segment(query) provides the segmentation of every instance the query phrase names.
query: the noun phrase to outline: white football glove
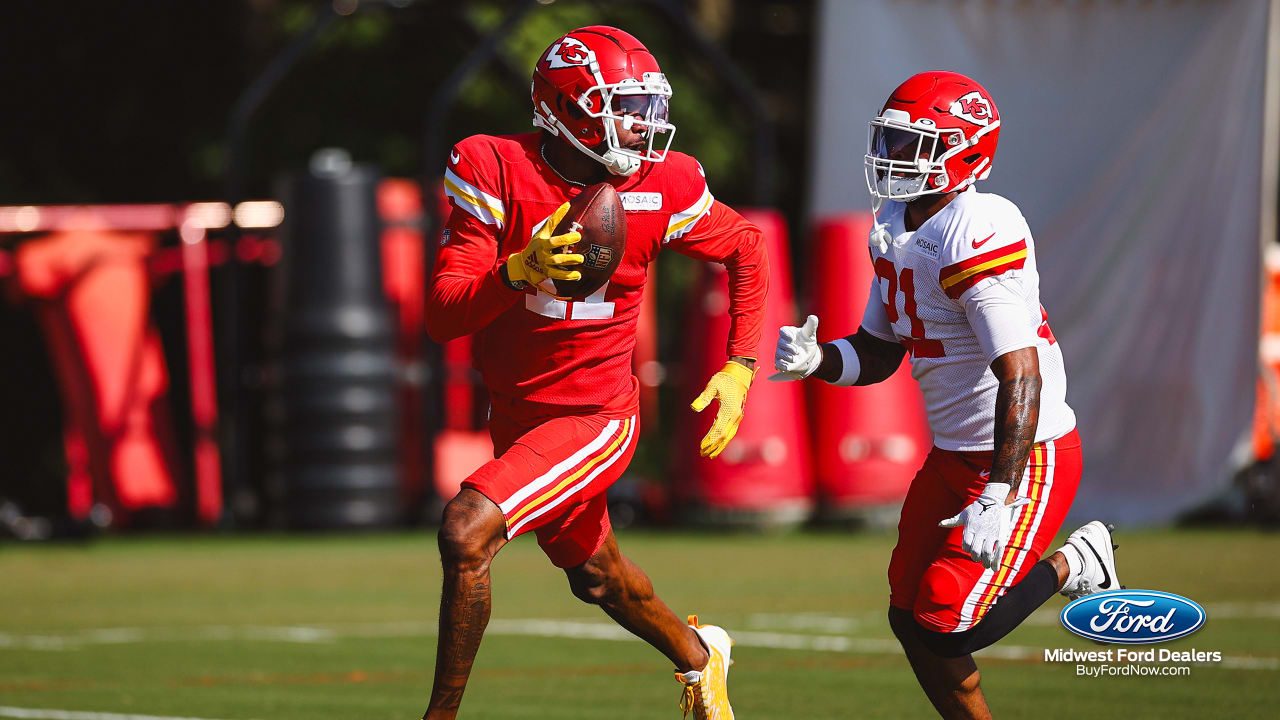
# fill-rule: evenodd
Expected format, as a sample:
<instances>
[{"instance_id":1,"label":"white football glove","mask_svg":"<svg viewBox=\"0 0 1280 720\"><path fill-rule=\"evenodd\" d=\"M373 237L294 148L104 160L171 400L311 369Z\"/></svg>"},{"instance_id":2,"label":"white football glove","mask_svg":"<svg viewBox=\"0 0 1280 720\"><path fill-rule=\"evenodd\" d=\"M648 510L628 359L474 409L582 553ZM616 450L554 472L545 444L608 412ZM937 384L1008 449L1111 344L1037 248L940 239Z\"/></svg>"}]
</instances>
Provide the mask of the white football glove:
<instances>
[{"instance_id":1,"label":"white football glove","mask_svg":"<svg viewBox=\"0 0 1280 720\"><path fill-rule=\"evenodd\" d=\"M816 335L819 319L814 315L809 315L802 326L784 326L780 328L775 357L775 369L780 371L768 379L775 381L790 381L803 379L816 371L822 361L822 352L816 339Z\"/></svg>"},{"instance_id":2,"label":"white football glove","mask_svg":"<svg viewBox=\"0 0 1280 720\"><path fill-rule=\"evenodd\" d=\"M964 526L962 547L973 559L993 571L999 567L1002 554L1013 528L1013 519L1017 509L1031 502L1031 498L1021 498L1006 506L1005 501L1011 489L1011 485L1006 483L988 482L979 498L956 515L939 523L939 527L948 528Z\"/></svg>"}]
</instances>

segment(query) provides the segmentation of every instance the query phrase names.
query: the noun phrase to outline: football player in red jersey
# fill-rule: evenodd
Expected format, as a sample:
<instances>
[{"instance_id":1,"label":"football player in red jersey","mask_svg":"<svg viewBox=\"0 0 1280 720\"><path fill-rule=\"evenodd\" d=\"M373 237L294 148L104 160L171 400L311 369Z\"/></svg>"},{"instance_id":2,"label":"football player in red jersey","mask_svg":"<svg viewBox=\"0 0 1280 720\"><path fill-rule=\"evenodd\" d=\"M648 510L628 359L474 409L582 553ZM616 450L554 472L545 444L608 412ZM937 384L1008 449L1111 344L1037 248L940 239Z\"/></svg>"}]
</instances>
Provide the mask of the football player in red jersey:
<instances>
[{"instance_id":1,"label":"football player in red jersey","mask_svg":"<svg viewBox=\"0 0 1280 720\"><path fill-rule=\"evenodd\" d=\"M1026 222L1013 202L972 187L990 173L1001 116L987 91L970 78L947 71L914 75L895 90L870 128L866 179L879 213L870 240L875 276L859 332L820 346L815 337L819 318L811 315L803 326L781 328L774 362L782 381L813 376L837 385L867 385L889 378L907 352L923 394L935 445L909 488L901 513L898 542L890 561L890 623L923 689L941 716L949 718L990 718L972 653L999 640L1057 591L1074 598L1118 587L1109 527L1094 521L1075 531L1062 548L1041 560L1071 505L1083 469L1074 413L1065 401L1066 379L1061 352L1040 302L1034 243Z\"/></svg>"},{"instance_id":2,"label":"football player in red jersey","mask_svg":"<svg viewBox=\"0 0 1280 720\"><path fill-rule=\"evenodd\" d=\"M734 436L753 376L768 280L767 259L760 231L710 195L701 166L690 156L668 150L676 128L667 121L670 86L651 54L632 36L615 28L595 26L577 29L556 40L537 60L532 82L535 133L507 136L476 135L459 142L450 153L443 183L453 205L435 267L427 314L428 333L438 342L473 334L476 361L491 396L490 430L496 457L465 480L461 492L446 506L439 538L444 576L434 685L425 719L454 718L491 611L489 565L500 548L516 536L532 530L551 562L565 571L574 596L601 607L615 621L656 648L674 663L682 691L681 706L699 718L732 719L726 688L731 643L723 628L680 620L655 594L648 577L620 552L609 523L604 492L629 463L637 441L638 382L630 372L637 320L648 267L663 248L728 268L731 300L727 360L692 405L698 411L718 399L717 415L701 445L702 455L715 458ZM583 256L561 250L580 239L578 232L552 235L573 197L602 180L618 190L627 220L627 244L620 264L606 286L582 300L556 297L551 279L576 279Z\"/></svg>"}]
</instances>

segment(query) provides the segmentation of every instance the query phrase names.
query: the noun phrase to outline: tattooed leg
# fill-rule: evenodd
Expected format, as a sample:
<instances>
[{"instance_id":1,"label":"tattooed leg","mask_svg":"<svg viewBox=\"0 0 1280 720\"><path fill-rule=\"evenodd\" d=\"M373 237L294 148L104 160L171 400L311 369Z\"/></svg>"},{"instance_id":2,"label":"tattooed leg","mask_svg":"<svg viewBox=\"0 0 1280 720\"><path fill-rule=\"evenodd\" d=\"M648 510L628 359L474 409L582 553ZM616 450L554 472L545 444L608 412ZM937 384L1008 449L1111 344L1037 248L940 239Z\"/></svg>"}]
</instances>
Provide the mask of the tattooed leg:
<instances>
[{"instance_id":1,"label":"tattooed leg","mask_svg":"<svg viewBox=\"0 0 1280 720\"><path fill-rule=\"evenodd\" d=\"M506 543L503 517L498 507L490 500L474 490L464 489L446 507L439 535L439 541L443 570L443 586L440 606L438 643L434 683L425 720L452 720L457 714L469 675L491 612L489 565L497 551Z\"/></svg>"}]
</instances>

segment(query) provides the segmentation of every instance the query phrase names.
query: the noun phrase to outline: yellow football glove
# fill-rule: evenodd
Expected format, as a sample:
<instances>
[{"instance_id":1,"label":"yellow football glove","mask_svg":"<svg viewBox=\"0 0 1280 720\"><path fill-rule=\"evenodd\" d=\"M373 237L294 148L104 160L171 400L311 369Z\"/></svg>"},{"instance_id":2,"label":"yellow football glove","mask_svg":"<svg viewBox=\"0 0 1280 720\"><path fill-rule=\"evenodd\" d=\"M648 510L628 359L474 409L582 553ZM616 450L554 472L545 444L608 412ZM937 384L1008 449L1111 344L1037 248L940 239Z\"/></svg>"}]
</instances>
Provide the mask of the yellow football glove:
<instances>
[{"instance_id":1,"label":"yellow football glove","mask_svg":"<svg viewBox=\"0 0 1280 720\"><path fill-rule=\"evenodd\" d=\"M551 216L523 250L508 257L506 263L508 279L513 283L523 282L536 285L548 277L559 280L577 281L582 277L578 270L567 270L554 266L582 264L584 256L580 254L558 253L559 248L577 243L581 240L581 233L574 231L556 236L551 235L570 208L570 202L564 202Z\"/></svg>"},{"instance_id":2,"label":"yellow football glove","mask_svg":"<svg viewBox=\"0 0 1280 720\"><path fill-rule=\"evenodd\" d=\"M739 362L731 360L711 377L705 389L691 404L693 410L700 412L707 407L712 400L719 399L719 405L715 419L710 429L701 442L700 453L703 457L715 458L724 450L735 435L743 416L745 400L755 372Z\"/></svg>"}]
</instances>

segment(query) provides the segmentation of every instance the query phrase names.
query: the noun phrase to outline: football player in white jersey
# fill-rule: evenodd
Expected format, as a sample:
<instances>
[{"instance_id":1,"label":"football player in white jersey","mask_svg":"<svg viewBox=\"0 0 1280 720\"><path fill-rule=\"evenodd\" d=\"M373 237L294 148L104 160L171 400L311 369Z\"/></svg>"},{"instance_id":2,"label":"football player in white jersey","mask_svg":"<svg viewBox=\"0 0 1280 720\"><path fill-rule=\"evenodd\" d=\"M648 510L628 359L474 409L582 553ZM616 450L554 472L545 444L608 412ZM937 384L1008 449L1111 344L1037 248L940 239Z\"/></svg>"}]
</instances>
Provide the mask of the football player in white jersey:
<instances>
[{"instance_id":1,"label":"football player in white jersey","mask_svg":"<svg viewBox=\"0 0 1280 720\"><path fill-rule=\"evenodd\" d=\"M1041 559L1072 503L1082 472L1081 450L1073 412L1066 402L1063 358L1040 302L1033 238L1017 206L1001 196L979 192L972 186L989 175L1001 119L989 94L975 81L953 72L926 72L914 76L895 89L878 117L871 121L865 172L877 215L870 240L875 273L860 330L830 343L817 342L818 317L810 315L802 326L780 328L774 380L795 380L812 376L836 385L867 385L887 379L909 353L912 373L922 389L935 444L906 495L890 565L890 622L923 689L941 716L951 718L990 717L971 653L999 640L1057 591L1072 597L1118 588L1109 526L1094 521L1074 532L1061 549Z\"/></svg>"}]
</instances>

